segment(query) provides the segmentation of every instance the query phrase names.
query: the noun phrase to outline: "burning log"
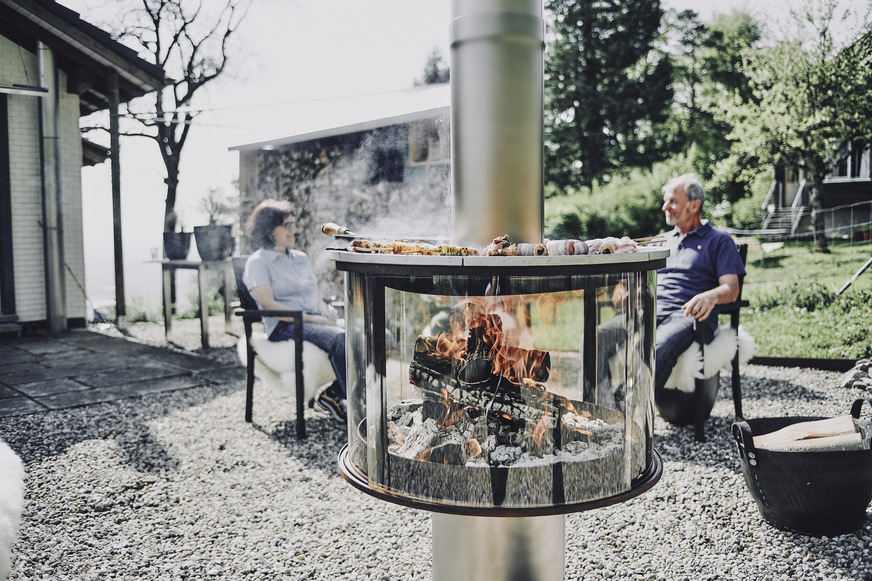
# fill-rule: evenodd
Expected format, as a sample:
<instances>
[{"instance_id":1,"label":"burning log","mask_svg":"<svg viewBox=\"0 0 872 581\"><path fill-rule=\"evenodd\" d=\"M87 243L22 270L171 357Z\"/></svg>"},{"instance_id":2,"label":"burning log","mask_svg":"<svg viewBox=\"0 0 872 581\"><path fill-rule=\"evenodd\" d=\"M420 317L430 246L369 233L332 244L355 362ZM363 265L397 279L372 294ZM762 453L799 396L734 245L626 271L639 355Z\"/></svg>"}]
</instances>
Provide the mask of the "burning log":
<instances>
[{"instance_id":1,"label":"burning log","mask_svg":"<svg viewBox=\"0 0 872 581\"><path fill-rule=\"evenodd\" d=\"M501 327L498 316L491 315L480 318L471 325L464 349L458 350L448 348L444 337L418 337L410 368L410 381L421 389L426 400L444 404L443 418L434 417L438 422L456 415L457 409L452 406L453 401L471 409L477 415L484 411L509 422L537 421L546 410L548 402L564 403L562 398L547 391L540 383L548 380L551 364L549 352L504 345L499 342Z\"/></svg>"}]
</instances>

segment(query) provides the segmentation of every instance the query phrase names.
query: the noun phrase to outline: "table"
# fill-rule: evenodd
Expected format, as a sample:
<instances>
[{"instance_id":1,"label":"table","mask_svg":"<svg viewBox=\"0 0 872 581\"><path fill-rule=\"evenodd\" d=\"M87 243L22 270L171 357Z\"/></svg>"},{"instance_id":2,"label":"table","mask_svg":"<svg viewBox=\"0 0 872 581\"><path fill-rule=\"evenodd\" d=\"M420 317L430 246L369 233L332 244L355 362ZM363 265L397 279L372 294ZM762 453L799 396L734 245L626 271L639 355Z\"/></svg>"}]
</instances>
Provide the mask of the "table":
<instances>
[{"instance_id":1,"label":"table","mask_svg":"<svg viewBox=\"0 0 872 581\"><path fill-rule=\"evenodd\" d=\"M174 310L173 298L175 287L175 272L180 269L196 270L198 279L198 295L201 329L201 344L204 349L209 348L208 319L208 291L206 274L208 270L223 270L224 276L224 301L225 329L229 334L232 330L231 321L231 303L230 298L231 290L235 284L231 259L217 261L164 260L160 261L162 269L163 285L162 292L166 339L168 343L172 343L172 317Z\"/></svg>"}]
</instances>

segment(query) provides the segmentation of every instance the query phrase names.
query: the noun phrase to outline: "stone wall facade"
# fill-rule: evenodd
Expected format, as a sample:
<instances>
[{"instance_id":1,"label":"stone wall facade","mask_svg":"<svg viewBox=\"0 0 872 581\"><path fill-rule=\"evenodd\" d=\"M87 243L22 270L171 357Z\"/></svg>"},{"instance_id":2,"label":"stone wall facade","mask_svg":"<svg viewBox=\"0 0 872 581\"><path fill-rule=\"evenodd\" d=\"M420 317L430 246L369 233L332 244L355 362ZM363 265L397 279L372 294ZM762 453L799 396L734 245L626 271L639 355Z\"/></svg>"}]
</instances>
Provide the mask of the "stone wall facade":
<instances>
[{"instance_id":1,"label":"stone wall facade","mask_svg":"<svg viewBox=\"0 0 872 581\"><path fill-rule=\"evenodd\" d=\"M325 297L343 296L342 277L328 256L328 248L337 247L337 241L319 231L323 223L334 222L362 235L393 238L450 235L450 166L447 155L439 156L440 161L413 162L409 145L409 123L293 144L276 149L240 150L241 224L245 225L255 206L264 199L289 199L297 208L297 248L309 254ZM241 254L249 254L252 250L245 236L240 244ZM447 148L447 136L443 135L437 147Z\"/></svg>"}]
</instances>

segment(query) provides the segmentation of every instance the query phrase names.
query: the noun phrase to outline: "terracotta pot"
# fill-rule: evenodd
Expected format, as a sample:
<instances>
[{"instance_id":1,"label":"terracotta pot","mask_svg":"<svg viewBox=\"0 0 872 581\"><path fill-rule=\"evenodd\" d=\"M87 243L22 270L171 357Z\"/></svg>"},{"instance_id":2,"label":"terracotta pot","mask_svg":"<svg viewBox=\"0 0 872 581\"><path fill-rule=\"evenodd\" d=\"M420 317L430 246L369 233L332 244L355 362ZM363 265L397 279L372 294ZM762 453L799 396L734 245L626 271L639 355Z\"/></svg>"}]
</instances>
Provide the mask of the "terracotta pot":
<instances>
[{"instance_id":1,"label":"terracotta pot","mask_svg":"<svg viewBox=\"0 0 872 581\"><path fill-rule=\"evenodd\" d=\"M202 261L215 261L224 260L232 254L234 246L234 242L231 225L211 225L207 226L194 226L194 236L198 252Z\"/></svg>"},{"instance_id":2,"label":"terracotta pot","mask_svg":"<svg viewBox=\"0 0 872 581\"><path fill-rule=\"evenodd\" d=\"M171 260L184 260L187 258L191 244L191 232L164 232L163 235L164 250L167 258Z\"/></svg>"}]
</instances>

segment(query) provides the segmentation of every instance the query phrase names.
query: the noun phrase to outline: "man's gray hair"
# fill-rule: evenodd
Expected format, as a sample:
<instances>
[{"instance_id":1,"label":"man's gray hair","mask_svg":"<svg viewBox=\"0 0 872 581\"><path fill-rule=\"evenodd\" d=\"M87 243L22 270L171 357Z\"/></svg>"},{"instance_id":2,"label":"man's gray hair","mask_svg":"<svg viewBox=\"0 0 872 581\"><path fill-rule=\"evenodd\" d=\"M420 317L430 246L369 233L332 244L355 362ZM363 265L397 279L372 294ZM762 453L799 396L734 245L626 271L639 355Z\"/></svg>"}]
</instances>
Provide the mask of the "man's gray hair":
<instances>
[{"instance_id":1,"label":"man's gray hair","mask_svg":"<svg viewBox=\"0 0 872 581\"><path fill-rule=\"evenodd\" d=\"M687 195L689 201L696 199L701 200L700 212L705 200L705 194L704 189L700 180L695 174L685 174L671 179L663 186L662 191L664 195L672 192L681 186Z\"/></svg>"}]
</instances>

